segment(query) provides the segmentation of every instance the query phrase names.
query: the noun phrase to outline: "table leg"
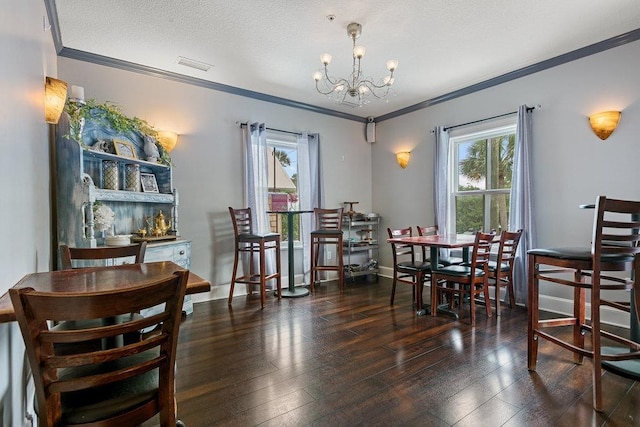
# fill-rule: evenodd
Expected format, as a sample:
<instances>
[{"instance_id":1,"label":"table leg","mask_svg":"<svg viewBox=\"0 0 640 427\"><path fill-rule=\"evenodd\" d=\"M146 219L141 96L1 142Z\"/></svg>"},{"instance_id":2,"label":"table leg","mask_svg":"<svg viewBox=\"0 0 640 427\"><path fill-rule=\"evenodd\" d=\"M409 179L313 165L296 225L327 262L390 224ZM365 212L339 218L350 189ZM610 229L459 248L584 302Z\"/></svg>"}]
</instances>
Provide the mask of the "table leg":
<instances>
[{"instance_id":1,"label":"table leg","mask_svg":"<svg viewBox=\"0 0 640 427\"><path fill-rule=\"evenodd\" d=\"M282 290L282 297L289 298L293 298L306 296L309 294L309 290L305 288L296 288L294 283L295 279L294 249L293 228L293 214L287 212L286 216L287 218L288 240L288 288Z\"/></svg>"}]
</instances>

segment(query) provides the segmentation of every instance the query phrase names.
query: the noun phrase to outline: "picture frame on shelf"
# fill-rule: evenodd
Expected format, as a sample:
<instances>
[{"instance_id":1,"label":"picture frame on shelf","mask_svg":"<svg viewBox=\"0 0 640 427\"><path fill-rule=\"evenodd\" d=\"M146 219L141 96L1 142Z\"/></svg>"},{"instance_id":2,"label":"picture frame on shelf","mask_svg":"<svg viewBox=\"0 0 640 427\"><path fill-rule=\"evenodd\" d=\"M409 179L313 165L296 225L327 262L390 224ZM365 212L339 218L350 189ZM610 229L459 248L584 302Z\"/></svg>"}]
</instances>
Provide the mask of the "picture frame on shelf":
<instances>
[{"instance_id":1,"label":"picture frame on shelf","mask_svg":"<svg viewBox=\"0 0 640 427\"><path fill-rule=\"evenodd\" d=\"M152 193L159 193L159 189L155 175L152 173L140 173L141 186L143 192Z\"/></svg>"},{"instance_id":2,"label":"picture frame on shelf","mask_svg":"<svg viewBox=\"0 0 640 427\"><path fill-rule=\"evenodd\" d=\"M115 152L118 156L133 159L137 159L135 147L131 142L120 140L115 140L114 138L113 143Z\"/></svg>"}]
</instances>

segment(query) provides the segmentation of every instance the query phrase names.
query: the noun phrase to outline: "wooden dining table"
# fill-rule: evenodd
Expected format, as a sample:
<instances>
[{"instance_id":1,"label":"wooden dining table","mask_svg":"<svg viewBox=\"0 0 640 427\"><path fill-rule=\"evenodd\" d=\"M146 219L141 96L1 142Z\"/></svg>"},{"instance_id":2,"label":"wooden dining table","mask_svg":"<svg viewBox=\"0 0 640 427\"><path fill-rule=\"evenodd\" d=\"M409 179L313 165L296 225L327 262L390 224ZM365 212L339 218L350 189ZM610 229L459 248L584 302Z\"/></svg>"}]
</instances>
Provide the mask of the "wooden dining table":
<instances>
[{"instance_id":1,"label":"wooden dining table","mask_svg":"<svg viewBox=\"0 0 640 427\"><path fill-rule=\"evenodd\" d=\"M475 235L429 235L425 236L397 237L387 239L387 242L410 245L420 247L430 247L430 262L432 271L437 270L439 264L440 254L439 256L440 249L461 249L463 262L465 263L469 262L469 248L473 246L475 242ZM426 307L422 306L421 292L418 292L418 308L417 313L419 316L430 312L430 305ZM437 312L450 315L456 318L459 317L457 313L448 309L447 303L437 307ZM435 301L436 286L431 284L431 301Z\"/></svg>"},{"instance_id":2,"label":"wooden dining table","mask_svg":"<svg viewBox=\"0 0 640 427\"><path fill-rule=\"evenodd\" d=\"M135 264L125 264L116 266L85 268L26 274L13 288L24 288L29 287L39 291L63 293L70 293L113 290L125 288L166 278L178 270L184 270L180 266L170 261ZM210 291L211 283L190 271L186 289L186 294L191 294ZM10 322L16 320L15 314L8 291L0 299L0 323Z\"/></svg>"}]
</instances>

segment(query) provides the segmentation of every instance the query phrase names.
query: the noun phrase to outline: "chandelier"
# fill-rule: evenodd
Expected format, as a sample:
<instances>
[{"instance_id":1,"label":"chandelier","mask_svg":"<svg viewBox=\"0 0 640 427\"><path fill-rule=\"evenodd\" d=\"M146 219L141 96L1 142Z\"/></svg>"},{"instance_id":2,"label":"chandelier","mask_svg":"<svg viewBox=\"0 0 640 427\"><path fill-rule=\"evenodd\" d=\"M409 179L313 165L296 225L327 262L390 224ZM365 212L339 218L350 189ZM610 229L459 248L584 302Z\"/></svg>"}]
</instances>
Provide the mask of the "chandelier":
<instances>
[{"instance_id":1,"label":"chandelier","mask_svg":"<svg viewBox=\"0 0 640 427\"><path fill-rule=\"evenodd\" d=\"M337 103L357 107L369 103L372 96L379 99L385 97L390 93L396 95L391 87L394 81L394 73L398 65L398 60L390 60L386 62L386 66L390 73L376 83L371 77L363 77L361 66L361 60L366 50L364 46L356 45L356 39L361 35L362 25L358 23L352 22L347 27L347 33L353 42L353 61L351 74L345 78L338 78L329 75L328 67L333 57L327 53L322 54L320 58L323 65L323 70L316 71L313 75L318 92L328 97Z\"/></svg>"}]
</instances>

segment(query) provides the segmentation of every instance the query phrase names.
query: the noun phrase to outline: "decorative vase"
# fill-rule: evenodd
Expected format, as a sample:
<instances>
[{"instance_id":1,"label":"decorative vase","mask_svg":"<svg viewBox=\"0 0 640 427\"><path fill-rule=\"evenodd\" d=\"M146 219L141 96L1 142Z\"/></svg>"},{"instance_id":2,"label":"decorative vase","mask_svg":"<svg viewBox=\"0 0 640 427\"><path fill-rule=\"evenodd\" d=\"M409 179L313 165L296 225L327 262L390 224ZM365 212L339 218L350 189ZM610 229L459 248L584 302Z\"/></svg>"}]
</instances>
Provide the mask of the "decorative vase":
<instances>
[{"instance_id":1,"label":"decorative vase","mask_svg":"<svg viewBox=\"0 0 640 427\"><path fill-rule=\"evenodd\" d=\"M139 192L141 184L140 175L140 166L137 164L127 164L125 167L125 190Z\"/></svg>"},{"instance_id":2,"label":"decorative vase","mask_svg":"<svg viewBox=\"0 0 640 427\"><path fill-rule=\"evenodd\" d=\"M116 161L106 160L102 162L103 168L103 182L102 188L112 190L119 190L119 183L118 164Z\"/></svg>"}]
</instances>

